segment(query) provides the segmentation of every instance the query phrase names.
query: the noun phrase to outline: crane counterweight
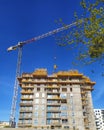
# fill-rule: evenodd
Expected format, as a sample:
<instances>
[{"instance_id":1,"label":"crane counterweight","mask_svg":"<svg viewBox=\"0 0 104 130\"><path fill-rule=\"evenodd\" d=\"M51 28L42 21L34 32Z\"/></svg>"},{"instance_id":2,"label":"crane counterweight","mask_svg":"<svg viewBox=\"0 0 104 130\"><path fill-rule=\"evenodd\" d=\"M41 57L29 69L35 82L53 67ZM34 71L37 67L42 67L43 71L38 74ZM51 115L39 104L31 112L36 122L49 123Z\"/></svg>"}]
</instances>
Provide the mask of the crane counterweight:
<instances>
[{"instance_id":1,"label":"crane counterweight","mask_svg":"<svg viewBox=\"0 0 104 130\"><path fill-rule=\"evenodd\" d=\"M18 42L18 44L14 46L9 47L7 50L8 51L10 51L18 49L18 48L23 46L25 44L22 42Z\"/></svg>"}]
</instances>

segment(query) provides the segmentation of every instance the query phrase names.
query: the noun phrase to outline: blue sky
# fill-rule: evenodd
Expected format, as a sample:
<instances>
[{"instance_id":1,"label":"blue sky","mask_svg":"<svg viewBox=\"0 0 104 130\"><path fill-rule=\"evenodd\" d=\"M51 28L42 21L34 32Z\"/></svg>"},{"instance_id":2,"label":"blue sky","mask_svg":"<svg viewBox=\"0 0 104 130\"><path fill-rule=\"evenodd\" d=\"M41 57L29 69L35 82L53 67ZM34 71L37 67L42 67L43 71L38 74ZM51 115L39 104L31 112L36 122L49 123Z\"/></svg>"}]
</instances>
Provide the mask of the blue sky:
<instances>
[{"instance_id":1,"label":"blue sky","mask_svg":"<svg viewBox=\"0 0 104 130\"><path fill-rule=\"evenodd\" d=\"M55 23L55 20L59 20L61 17L65 23L65 24L69 24L73 22L74 21L74 17L73 16L75 11L77 11L79 15L80 13L81 15L80 0L74 0L76 1L68 0L14 0L0 0L0 46L1 44L0 51L0 88L1 86L0 93L0 120L4 120L8 121L9 119L12 100L14 86L15 74L16 72L17 54L18 51L6 52L7 48L13 45L17 44L17 42L27 40L31 38L42 34L62 26ZM68 47L61 47L56 45L55 36L57 37L58 36L62 34L60 32L59 34L42 39L36 42L34 42L28 45L24 46L23 51L22 64L21 68L21 72L32 72L37 68L47 68L47 69L50 75L53 71L53 64L57 64L58 68L57 71L61 70L65 70L76 69L81 73L91 78L91 80L96 82L95 89L92 93L94 108L104 108L104 103L103 99L104 95L104 77L101 76L101 73L102 69L99 63L93 64L89 66L74 66L71 64L76 55L76 50L69 50ZM95 71L95 73L91 73L92 67ZM17 108L18 108L19 104L17 101ZM17 110L17 114L15 115L18 115L18 109ZM54 57L57 57L55 61Z\"/></svg>"}]
</instances>

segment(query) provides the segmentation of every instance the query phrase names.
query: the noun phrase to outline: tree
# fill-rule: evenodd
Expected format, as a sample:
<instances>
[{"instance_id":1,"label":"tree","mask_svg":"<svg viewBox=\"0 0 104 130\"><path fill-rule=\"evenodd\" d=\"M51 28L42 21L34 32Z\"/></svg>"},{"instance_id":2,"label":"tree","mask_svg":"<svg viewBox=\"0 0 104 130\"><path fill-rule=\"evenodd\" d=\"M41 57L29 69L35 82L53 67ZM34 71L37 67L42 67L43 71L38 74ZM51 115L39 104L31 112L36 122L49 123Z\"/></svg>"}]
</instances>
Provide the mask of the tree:
<instances>
[{"instance_id":1,"label":"tree","mask_svg":"<svg viewBox=\"0 0 104 130\"><path fill-rule=\"evenodd\" d=\"M61 35L61 37L56 39L61 46L66 45L71 45L72 43L72 46L79 48L79 54L77 58L77 59L81 61L85 64L88 64L97 61L103 60L104 58L104 0L94 0L93 4L91 1L89 3L88 0L81 0L80 4L82 9L83 9L83 13L80 15L77 14L79 13L75 13L75 15L74 15L77 22L81 24L77 24L76 28L73 28L70 32L65 35ZM60 18L60 22L64 27L65 25Z\"/></svg>"}]
</instances>

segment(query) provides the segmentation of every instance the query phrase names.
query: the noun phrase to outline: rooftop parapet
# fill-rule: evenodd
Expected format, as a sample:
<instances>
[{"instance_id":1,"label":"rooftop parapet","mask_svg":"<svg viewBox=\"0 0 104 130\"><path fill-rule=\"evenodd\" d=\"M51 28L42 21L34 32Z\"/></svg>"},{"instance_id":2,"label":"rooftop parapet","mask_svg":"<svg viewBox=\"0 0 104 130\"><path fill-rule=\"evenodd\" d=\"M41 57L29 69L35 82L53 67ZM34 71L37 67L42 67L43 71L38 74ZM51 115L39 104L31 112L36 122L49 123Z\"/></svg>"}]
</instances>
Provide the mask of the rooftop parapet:
<instances>
[{"instance_id":1,"label":"rooftop parapet","mask_svg":"<svg viewBox=\"0 0 104 130\"><path fill-rule=\"evenodd\" d=\"M57 76L75 76L75 77L77 76L80 77L78 76L82 77L84 75L80 73L76 70L71 70L69 71L61 71L57 72Z\"/></svg>"},{"instance_id":2,"label":"rooftop parapet","mask_svg":"<svg viewBox=\"0 0 104 130\"><path fill-rule=\"evenodd\" d=\"M48 74L47 75L47 70L45 69L37 69L32 73L34 77L35 76L47 76Z\"/></svg>"}]
</instances>

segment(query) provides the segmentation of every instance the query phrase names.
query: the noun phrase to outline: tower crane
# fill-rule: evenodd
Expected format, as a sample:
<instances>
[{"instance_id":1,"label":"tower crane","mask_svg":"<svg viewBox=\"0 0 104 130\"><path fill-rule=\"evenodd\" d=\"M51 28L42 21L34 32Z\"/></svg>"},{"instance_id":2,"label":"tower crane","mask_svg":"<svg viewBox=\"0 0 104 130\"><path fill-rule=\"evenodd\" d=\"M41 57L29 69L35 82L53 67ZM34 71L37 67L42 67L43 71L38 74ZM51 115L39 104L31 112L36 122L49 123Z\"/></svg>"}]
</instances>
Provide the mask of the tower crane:
<instances>
[{"instance_id":1,"label":"tower crane","mask_svg":"<svg viewBox=\"0 0 104 130\"><path fill-rule=\"evenodd\" d=\"M77 22L74 22L70 24L63 27L58 28L48 32L48 33L43 34L38 36L25 41L19 42L15 45L8 48L7 51L12 51L18 49L18 56L17 63L16 74L14 86L13 98L12 99L11 111L10 116L9 123L11 127L15 127L16 126L15 117L16 109L16 105L18 93L18 79L17 79L20 75L21 62L22 54L22 47L27 44L31 43L44 38L55 34L57 33L68 29L82 23L83 21L82 19Z\"/></svg>"}]
</instances>

